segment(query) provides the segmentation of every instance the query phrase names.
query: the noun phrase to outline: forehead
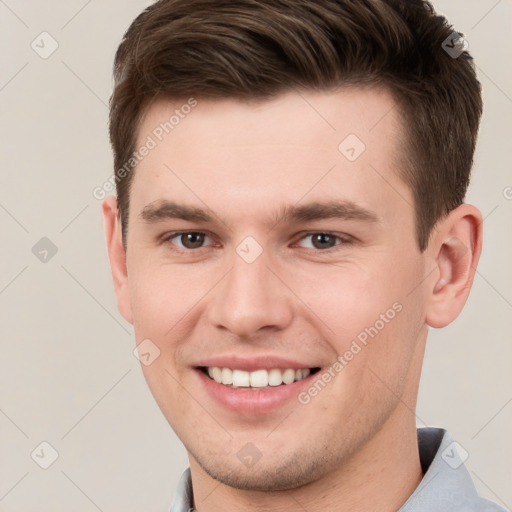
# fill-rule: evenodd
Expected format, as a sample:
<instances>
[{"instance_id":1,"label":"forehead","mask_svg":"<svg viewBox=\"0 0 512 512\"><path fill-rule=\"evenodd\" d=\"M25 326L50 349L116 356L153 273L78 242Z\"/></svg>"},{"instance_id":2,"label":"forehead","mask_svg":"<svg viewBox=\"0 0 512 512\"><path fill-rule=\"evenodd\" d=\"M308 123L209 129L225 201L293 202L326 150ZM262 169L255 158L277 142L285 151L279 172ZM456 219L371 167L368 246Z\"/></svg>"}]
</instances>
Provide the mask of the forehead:
<instances>
[{"instance_id":1,"label":"forehead","mask_svg":"<svg viewBox=\"0 0 512 512\"><path fill-rule=\"evenodd\" d=\"M379 126L380 132L393 130L398 137L401 123L393 96L384 88L369 88L345 88L330 92L289 92L272 99L243 101L228 99L219 100L187 98L173 101L157 100L148 107L140 124L137 136L137 145L143 144L145 136L152 135L158 139L165 138L165 143L178 145L184 140L188 141L192 133L206 147L216 146L220 143L230 142L231 146L265 144L270 146L291 144L305 148L310 147L332 149L344 134L359 131L358 135L369 142L373 131Z\"/></svg>"},{"instance_id":2,"label":"forehead","mask_svg":"<svg viewBox=\"0 0 512 512\"><path fill-rule=\"evenodd\" d=\"M132 187L132 206L140 211L146 205L164 198L183 199L189 204L207 206L214 209L238 211L238 216L259 214L264 206L294 204L307 195L310 200L334 199L347 195L346 199L366 204L370 210L376 204L396 199L396 186L406 195L410 193L395 173L403 152L401 141L402 127L395 104L390 94L380 89L363 90L349 89L327 93L287 93L271 100L248 102L233 100L207 100L157 101L148 109L139 129L137 148L147 145L152 148L137 166Z\"/></svg>"}]
</instances>

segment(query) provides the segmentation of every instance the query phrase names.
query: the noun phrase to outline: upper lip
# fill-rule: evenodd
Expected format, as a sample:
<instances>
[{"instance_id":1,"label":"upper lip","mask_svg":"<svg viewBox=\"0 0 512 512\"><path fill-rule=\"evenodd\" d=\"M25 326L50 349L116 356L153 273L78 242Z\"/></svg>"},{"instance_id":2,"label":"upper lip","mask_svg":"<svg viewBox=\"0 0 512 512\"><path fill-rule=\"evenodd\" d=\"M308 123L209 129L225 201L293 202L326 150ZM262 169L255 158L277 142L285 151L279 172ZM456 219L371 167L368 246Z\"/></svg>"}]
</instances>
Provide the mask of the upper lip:
<instances>
[{"instance_id":1,"label":"upper lip","mask_svg":"<svg viewBox=\"0 0 512 512\"><path fill-rule=\"evenodd\" d=\"M312 365L309 363L304 363L286 358L276 356L266 355L257 356L249 358L231 355L229 356L220 356L212 357L201 360L194 365L197 367L215 367L237 369L248 371L254 371L262 369L270 370L271 369L302 369L319 367L319 365Z\"/></svg>"}]
</instances>

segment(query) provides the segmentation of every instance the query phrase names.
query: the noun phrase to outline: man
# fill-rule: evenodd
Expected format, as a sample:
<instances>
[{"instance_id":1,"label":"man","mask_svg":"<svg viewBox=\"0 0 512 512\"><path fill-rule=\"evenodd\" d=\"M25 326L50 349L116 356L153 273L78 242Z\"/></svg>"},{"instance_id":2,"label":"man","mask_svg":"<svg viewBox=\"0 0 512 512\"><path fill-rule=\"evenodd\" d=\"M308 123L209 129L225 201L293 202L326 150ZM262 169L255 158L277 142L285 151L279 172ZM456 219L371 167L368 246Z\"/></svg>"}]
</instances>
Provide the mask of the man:
<instances>
[{"instance_id":1,"label":"man","mask_svg":"<svg viewBox=\"0 0 512 512\"><path fill-rule=\"evenodd\" d=\"M445 327L459 315L469 294L482 245L482 216L476 207L464 203L481 112L480 87L460 36L425 1L275 0L162 0L149 7L133 22L116 54L110 130L115 159L117 197L103 201L108 249L120 313L133 324L145 377L161 410L187 449L190 465L176 491L172 511L298 510L405 511L497 511L501 508L478 496L449 434L441 429L416 429L414 412L428 327Z\"/></svg>"}]
</instances>

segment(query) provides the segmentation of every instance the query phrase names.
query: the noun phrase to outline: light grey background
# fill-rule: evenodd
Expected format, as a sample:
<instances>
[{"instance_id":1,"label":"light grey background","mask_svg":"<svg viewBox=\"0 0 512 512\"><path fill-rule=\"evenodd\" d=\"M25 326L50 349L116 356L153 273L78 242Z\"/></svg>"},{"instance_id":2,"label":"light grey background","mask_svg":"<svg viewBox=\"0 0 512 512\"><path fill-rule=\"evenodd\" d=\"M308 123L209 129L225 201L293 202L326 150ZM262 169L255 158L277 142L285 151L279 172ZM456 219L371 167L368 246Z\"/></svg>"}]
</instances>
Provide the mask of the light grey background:
<instances>
[{"instance_id":1,"label":"light grey background","mask_svg":"<svg viewBox=\"0 0 512 512\"><path fill-rule=\"evenodd\" d=\"M154 403L134 355L133 330L117 313L103 235L100 203L91 193L112 174L112 160L107 134L108 100L112 88L111 71L114 53L127 26L149 0L72 0L66 1L0 0L2 62L0 66L1 151L0 214L0 308L1 344L0 371L0 512L98 511L167 511L179 476L187 464L185 451ZM461 317L448 328L430 333L417 413L419 425L445 426L470 456L466 463L481 494L508 508L512 507L512 340L512 187L512 77L510 33L512 28L512 0L441 0L434 3L467 38L484 90L485 111L468 202L478 205L485 217L485 247L471 296ZM48 237L59 251L43 263L31 249L43 237ZM39 35L45 30L58 42L58 49L45 60L31 48L32 40L40 52L51 50L51 39ZM51 450L39 444L45 440L59 453L56 461L46 470L37 464L50 461Z\"/></svg>"}]
</instances>

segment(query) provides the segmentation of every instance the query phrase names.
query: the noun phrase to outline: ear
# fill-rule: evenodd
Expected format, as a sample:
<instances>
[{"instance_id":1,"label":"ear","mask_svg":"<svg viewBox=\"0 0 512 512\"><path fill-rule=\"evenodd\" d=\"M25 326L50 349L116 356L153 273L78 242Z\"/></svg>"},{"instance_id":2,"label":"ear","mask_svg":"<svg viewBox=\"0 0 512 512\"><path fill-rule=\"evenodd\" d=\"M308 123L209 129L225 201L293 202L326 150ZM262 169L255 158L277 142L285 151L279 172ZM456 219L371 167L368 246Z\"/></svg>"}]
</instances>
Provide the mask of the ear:
<instances>
[{"instance_id":1,"label":"ear","mask_svg":"<svg viewBox=\"0 0 512 512\"><path fill-rule=\"evenodd\" d=\"M436 269L427 285L428 302L426 318L426 323L430 326L436 328L444 327L455 320L462 310L470 292L482 248L482 215L476 207L467 204L463 204L449 213L445 218L441 220L431 238L428 249L436 265Z\"/></svg>"},{"instance_id":2,"label":"ear","mask_svg":"<svg viewBox=\"0 0 512 512\"><path fill-rule=\"evenodd\" d=\"M126 260L126 252L123 246L122 237L122 229L120 216L118 212L117 199L113 196L109 196L103 201L102 208L104 221L106 241L112 274L119 312L129 323L133 323L129 291Z\"/></svg>"}]
</instances>

